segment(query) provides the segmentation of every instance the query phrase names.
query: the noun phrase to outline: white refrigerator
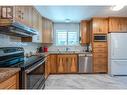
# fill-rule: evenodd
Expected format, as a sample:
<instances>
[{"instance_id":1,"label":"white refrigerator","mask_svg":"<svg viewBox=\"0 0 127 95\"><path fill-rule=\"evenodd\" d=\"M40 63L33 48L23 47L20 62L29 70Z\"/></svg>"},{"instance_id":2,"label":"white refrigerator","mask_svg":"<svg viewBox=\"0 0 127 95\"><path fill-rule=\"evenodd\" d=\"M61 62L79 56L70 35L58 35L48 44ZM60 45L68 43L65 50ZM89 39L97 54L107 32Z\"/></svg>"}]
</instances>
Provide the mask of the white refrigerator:
<instances>
[{"instance_id":1,"label":"white refrigerator","mask_svg":"<svg viewBox=\"0 0 127 95\"><path fill-rule=\"evenodd\" d=\"M109 34L108 35L108 73L113 76L116 75L127 75L127 33L111 33Z\"/></svg>"}]
</instances>

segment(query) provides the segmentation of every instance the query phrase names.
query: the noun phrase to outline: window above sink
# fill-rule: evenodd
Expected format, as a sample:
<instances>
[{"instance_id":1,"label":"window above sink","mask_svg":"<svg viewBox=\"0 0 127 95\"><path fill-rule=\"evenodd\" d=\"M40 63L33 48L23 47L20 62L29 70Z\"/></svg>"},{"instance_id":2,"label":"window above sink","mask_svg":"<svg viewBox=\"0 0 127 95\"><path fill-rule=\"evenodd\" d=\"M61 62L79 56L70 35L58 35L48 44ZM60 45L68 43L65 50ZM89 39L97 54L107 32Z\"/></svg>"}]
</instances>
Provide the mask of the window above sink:
<instances>
[{"instance_id":1,"label":"window above sink","mask_svg":"<svg viewBox=\"0 0 127 95\"><path fill-rule=\"evenodd\" d=\"M63 24L58 24L54 25L54 30L55 42L54 42L56 46L75 46L79 45L79 24L74 25L76 24L70 24L67 23Z\"/></svg>"}]
</instances>

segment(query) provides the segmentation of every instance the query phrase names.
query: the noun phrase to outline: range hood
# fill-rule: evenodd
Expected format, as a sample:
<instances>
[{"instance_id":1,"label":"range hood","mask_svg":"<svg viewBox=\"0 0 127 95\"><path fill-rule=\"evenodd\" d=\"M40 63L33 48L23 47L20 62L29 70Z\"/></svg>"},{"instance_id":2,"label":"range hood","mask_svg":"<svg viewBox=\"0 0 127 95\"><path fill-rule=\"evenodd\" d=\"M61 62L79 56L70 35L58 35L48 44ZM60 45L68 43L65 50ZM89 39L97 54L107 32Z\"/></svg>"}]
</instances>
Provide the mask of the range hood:
<instances>
[{"instance_id":1,"label":"range hood","mask_svg":"<svg viewBox=\"0 0 127 95\"><path fill-rule=\"evenodd\" d=\"M14 36L21 37L32 37L33 35L37 35L38 32L35 30L26 26L26 25L16 22L12 22L14 23L11 23L7 25L0 26L0 33Z\"/></svg>"}]
</instances>

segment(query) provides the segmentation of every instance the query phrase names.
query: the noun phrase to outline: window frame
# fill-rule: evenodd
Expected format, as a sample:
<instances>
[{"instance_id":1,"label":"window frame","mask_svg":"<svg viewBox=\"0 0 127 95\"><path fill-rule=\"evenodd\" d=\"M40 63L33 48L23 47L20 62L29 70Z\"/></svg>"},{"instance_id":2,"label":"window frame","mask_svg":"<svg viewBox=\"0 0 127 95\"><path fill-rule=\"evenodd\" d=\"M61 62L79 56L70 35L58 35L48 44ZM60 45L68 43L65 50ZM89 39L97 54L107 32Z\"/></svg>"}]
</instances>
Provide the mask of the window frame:
<instances>
[{"instance_id":1,"label":"window frame","mask_svg":"<svg viewBox=\"0 0 127 95\"><path fill-rule=\"evenodd\" d=\"M68 40L69 36L68 38L69 33L68 35L69 32L75 32L73 31L67 31L66 29L64 30L62 30L58 29L60 30L55 30L54 34L55 32L55 45L58 46L62 46L60 47L65 46L79 46L79 34L77 30L77 32L75 31L77 33L76 36L77 34L76 43L75 45L70 45L68 44ZM65 32L66 31L67 32L67 40L66 38L67 44L65 45L59 45L57 44L58 38L57 31L64 31Z\"/></svg>"}]
</instances>

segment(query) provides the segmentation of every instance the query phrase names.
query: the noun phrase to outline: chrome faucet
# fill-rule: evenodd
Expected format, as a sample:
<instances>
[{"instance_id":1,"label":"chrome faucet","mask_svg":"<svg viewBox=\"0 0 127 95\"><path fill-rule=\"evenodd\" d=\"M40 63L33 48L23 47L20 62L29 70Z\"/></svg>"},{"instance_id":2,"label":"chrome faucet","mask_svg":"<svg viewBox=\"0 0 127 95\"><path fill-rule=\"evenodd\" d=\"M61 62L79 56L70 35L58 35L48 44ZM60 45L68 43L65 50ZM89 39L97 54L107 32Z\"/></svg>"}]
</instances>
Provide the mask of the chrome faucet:
<instances>
[{"instance_id":1,"label":"chrome faucet","mask_svg":"<svg viewBox=\"0 0 127 95\"><path fill-rule=\"evenodd\" d=\"M69 48L67 46L66 51L69 51Z\"/></svg>"}]
</instances>

